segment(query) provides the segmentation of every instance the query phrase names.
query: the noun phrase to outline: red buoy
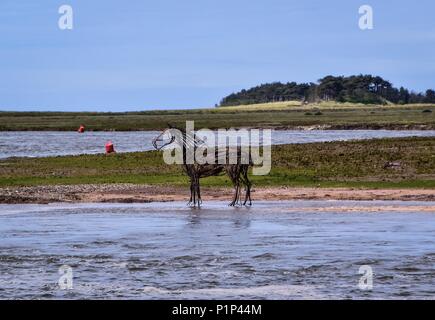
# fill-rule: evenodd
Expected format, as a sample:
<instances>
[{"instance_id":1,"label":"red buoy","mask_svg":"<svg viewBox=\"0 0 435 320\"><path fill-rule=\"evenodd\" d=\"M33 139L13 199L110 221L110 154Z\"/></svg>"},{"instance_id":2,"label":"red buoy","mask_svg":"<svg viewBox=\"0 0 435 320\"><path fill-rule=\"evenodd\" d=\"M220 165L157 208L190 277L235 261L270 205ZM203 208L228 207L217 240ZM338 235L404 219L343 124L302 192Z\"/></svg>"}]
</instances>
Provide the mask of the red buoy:
<instances>
[{"instance_id":1,"label":"red buoy","mask_svg":"<svg viewBox=\"0 0 435 320\"><path fill-rule=\"evenodd\" d=\"M113 145L112 141L108 141L105 146L106 154L115 153L114 145Z\"/></svg>"},{"instance_id":2,"label":"red buoy","mask_svg":"<svg viewBox=\"0 0 435 320\"><path fill-rule=\"evenodd\" d=\"M84 133L85 131L85 127L82 125L81 124L78 130L78 133Z\"/></svg>"}]
</instances>

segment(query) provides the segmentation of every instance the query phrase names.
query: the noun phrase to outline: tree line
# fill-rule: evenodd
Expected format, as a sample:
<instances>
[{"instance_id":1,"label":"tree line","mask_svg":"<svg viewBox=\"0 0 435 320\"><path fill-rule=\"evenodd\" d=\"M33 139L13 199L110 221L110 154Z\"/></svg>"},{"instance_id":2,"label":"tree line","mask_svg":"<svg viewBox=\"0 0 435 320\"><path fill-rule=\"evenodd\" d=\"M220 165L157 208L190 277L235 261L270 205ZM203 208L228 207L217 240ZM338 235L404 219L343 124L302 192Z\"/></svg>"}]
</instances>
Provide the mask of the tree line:
<instances>
[{"instance_id":1,"label":"tree line","mask_svg":"<svg viewBox=\"0 0 435 320\"><path fill-rule=\"evenodd\" d=\"M347 102L369 104L385 104L389 103L400 104L427 103L435 103L435 90L429 89L424 93L415 92L403 87L395 88L392 83L378 76L366 75L346 76L333 76L329 75L321 79L316 83L301 83L291 82L285 83L277 82L264 84L245 90L231 94L221 100L220 106L242 105L251 104L298 100L309 103L323 101Z\"/></svg>"}]
</instances>

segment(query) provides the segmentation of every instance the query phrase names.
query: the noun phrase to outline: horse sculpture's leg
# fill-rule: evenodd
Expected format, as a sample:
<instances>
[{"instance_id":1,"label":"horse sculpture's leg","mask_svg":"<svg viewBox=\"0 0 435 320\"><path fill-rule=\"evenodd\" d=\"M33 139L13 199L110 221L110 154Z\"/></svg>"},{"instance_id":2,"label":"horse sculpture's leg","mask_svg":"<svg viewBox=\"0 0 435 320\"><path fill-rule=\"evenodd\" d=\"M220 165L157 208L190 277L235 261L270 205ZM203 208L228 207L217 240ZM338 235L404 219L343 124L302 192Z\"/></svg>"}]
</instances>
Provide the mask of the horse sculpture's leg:
<instances>
[{"instance_id":1,"label":"horse sculpture's leg","mask_svg":"<svg viewBox=\"0 0 435 320\"><path fill-rule=\"evenodd\" d=\"M240 163L238 164L234 164L228 167L227 169L227 173L231 180L234 186L235 190L233 199L231 203L230 202L230 206L242 205L241 192L241 183L245 184L244 183L242 175L244 168Z\"/></svg>"},{"instance_id":2,"label":"horse sculpture's leg","mask_svg":"<svg viewBox=\"0 0 435 320\"><path fill-rule=\"evenodd\" d=\"M198 207L200 207L202 203L200 192L200 183L199 178L196 178L196 187L197 201Z\"/></svg>"},{"instance_id":3,"label":"horse sculpture's leg","mask_svg":"<svg viewBox=\"0 0 435 320\"><path fill-rule=\"evenodd\" d=\"M233 182L235 189L233 200L230 205L231 206L235 206L239 204L240 200L240 193L241 191L240 180L238 176L236 176L235 178L234 176Z\"/></svg>"},{"instance_id":4,"label":"horse sculpture's leg","mask_svg":"<svg viewBox=\"0 0 435 320\"><path fill-rule=\"evenodd\" d=\"M239 192L239 182L237 170L236 165L231 165L226 167L226 172L228 176L232 182L234 187L234 193L232 201L229 204L229 206L235 206L237 202L237 196Z\"/></svg>"},{"instance_id":5,"label":"horse sculpture's leg","mask_svg":"<svg viewBox=\"0 0 435 320\"><path fill-rule=\"evenodd\" d=\"M193 204L194 198L194 191L195 193L194 187L194 183L192 179L191 178L190 185L190 199L187 205L190 206Z\"/></svg>"},{"instance_id":6,"label":"horse sculpture's leg","mask_svg":"<svg viewBox=\"0 0 435 320\"><path fill-rule=\"evenodd\" d=\"M245 186L245 199L243 205L246 205L247 201L249 201L249 206L253 205L252 204L251 195L251 190L252 184L249 179L248 176L248 171L249 167L245 167L247 168L243 168L242 177L243 182Z\"/></svg>"},{"instance_id":7,"label":"horse sculpture's leg","mask_svg":"<svg viewBox=\"0 0 435 320\"><path fill-rule=\"evenodd\" d=\"M194 181L193 188L193 207L196 207L196 201L197 203L196 196L196 189L197 191L196 181Z\"/></svg>"},{"instance_id":8,"label":"horse sculpture's leg","mask_svg":"<svg viewBox=\"0 0 435 320\"><path fill-rule=\"evenodd\" d=\"M229 205L230 206L234 206L236 205L238 200L239 188L240 187L236 182L234 186L235 189L233 197L233 199Z\"/></svg>"},{"instance_id":9,"label":"horse sculpture's leg","mask_svg":"<svg viewBox=\"0 0 435 320\"><path fill-rule=\"evenodd\" d=\"M236 204L240 205L241 207L242 203L241 196L242 188L240 184L240 183L239 181L238 189L237 200Z\"/></svg>"}]
</instances>

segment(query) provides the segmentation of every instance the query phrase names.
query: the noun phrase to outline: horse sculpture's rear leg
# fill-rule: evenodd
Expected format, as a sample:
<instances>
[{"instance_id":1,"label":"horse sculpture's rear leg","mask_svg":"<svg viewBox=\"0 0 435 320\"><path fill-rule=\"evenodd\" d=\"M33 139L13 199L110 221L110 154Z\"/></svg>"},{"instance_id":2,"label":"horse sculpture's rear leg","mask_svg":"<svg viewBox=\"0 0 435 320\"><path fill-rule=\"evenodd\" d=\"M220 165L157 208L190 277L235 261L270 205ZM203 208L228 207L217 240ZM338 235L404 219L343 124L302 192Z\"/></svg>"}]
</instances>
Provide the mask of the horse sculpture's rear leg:
<instances>
[{"instance_id":1,"label":"horse sculpture's rear leg","mask_svg":"<svg viewBox=\"0 0 435 320\"><path fill-rule=\"evenodd\" d=\"M240 185L237 183L234 184L235 191L233 197L233 199L229 205L230 206L235 206L238 202L240 191L239 193Z\"/></svg>"},{"instance_id":2,"label":"horse sculpture's rear leg","mask_svg":"<svg viewBox=\"0 0 435 320\"><path fill-rule=\"evenodd\" d=\"M239 188L238 182L237 180L239 179L234 179L233 175L229 172L227 172L233 184L234 188L234 193L232 201L229 204L229 206L235 206L235 205L237 201L238 190Z\"/></svg>"},{"instance_id":3,"label":"horse sculpture's rear leg","mask_svg":"<svg viewBox=\"0 0 435 320\"><path fill-rule=\"evenodd\" d=\"M227 167L226 171L233 184L235 190L234 191L234 195L232 200L229 205L230 206L235 206L239 202L240 194L240 171L238 165L232 165L228 167Z\"/></svg>"},{"instance_id":4,"label":"horse sculpture's rear leg","mask_svg":"<svg viewBox=\"0 0 435 320\"><path fill-rule=\"evenodd\" d=\"M242 180L245 186L245 199L243 205L247 205L246 204L249 200L249 206L253 205L252 204L251 195L251 190L252 184L249 179L248 176L248 171L249 167L245 167L247 168L243 168L242 175Z\"/></svg>"},{"instance_id":5,"label":"horse sculpture's rear leg","mask_svg":"<svg viewBox=\"0 0 435 320\"><path fill-rule=\"evenodd\" d=\"M193 185L191 181L190 188L190 199L187 205L190 206L193 200Z\"/></svg>"},{"instance_id":6,"label":"horse sculpture's rear leg","mask_svg":"<svg viewBox=\"0 0 435 320\"><path fill-rule=\"evenodd\" d=\"M230 206L235 206L239 204L242 205L240 197L241 195L241 188L240 179L237 175L233 181L233 182L235 189L233 200L230 204Z\"/></svg>"}]
</instances>

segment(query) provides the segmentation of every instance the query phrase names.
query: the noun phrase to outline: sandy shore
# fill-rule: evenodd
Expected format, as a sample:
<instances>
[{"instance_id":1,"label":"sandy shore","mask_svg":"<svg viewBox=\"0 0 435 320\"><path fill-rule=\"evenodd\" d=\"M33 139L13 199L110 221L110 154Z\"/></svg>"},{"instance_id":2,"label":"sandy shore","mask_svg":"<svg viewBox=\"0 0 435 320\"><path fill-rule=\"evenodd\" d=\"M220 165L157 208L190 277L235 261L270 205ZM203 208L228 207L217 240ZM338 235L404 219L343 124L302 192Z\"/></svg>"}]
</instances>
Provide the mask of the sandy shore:
<instances>
[{"instance_id":1,"label":"sandy shore","mask_svg":"<svg viewBox=\"0 0 435 320\"><path fill-rule=\"evenodd\" d=\"M109 202L130 203L172 201L187 201L189 197L189 188L181 187L157 186L126 184L104 184L102 185L71 185L43 186L12 188L0 188L0 203L40 203L63 202ZM336 200L391 200L414 201L435 201L435 190L413 189L362 189L340 188L298 188L276 187L268 187L264 188L255 188L252 193L253 200L319 200L331 199ZM203 201L217 200L230 201L233 192L231 188L202 188Z\"/></svg>"}]
</instances>

